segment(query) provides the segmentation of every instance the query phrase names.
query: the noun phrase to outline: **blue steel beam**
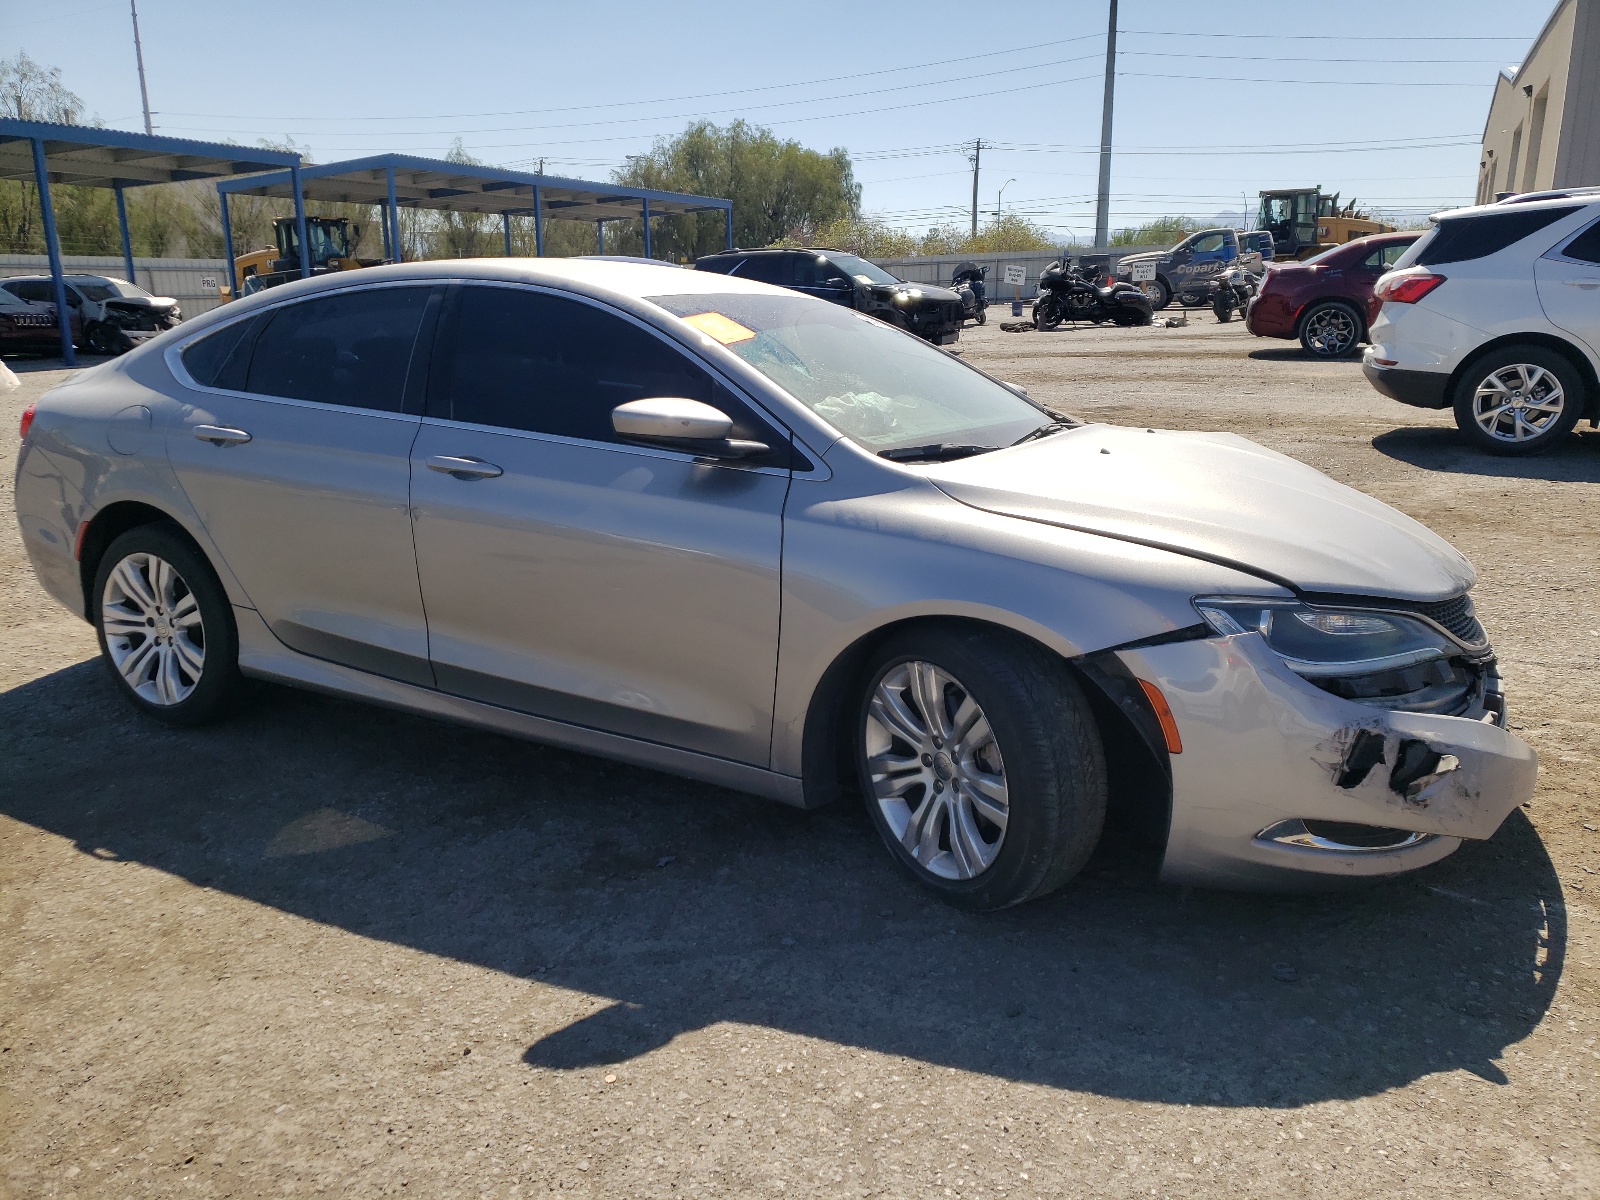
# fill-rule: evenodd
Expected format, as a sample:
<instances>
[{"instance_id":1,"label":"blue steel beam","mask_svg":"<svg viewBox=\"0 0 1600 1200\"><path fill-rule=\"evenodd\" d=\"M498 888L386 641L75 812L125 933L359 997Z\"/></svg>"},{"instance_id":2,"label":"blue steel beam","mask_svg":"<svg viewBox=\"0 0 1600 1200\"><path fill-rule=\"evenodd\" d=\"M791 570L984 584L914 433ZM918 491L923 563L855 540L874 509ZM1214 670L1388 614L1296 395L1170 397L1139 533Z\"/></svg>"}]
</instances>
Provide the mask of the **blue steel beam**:
<instances>
[{"instance_id":1,"label":"blue steel beam","mask_svg":"<svg viewBox=\"0 0 1600 1200\"><path fill-rule=\"evenodd\" d=\"M75 366L76 362L71 333L70 309L67 304L62 265L51 197L43 141L33 137L31 144L44 232L53 286L63 359L67 366Z\"/></svg>"},{"instance_id":2,"label":"blue steel beam","mask_svg":"<svg viewBox=\"0 0 1600 1200\"><path fill-rule=\"evenodd\" d=\"M386 172L386 177L388 209L391 226L390 236L392 249L392 256L395 262L402 261L403 257L401 247L395 184L393 168L389 168Z\"/></svg>"},{"instance_id":3,"label":"blue steel beam","mask_svg":"<svg viewBox=\"0 0 1600 1200\"><path fill-rule=\"evenodd\" d=\"M136 284L127 212L123 187L119 184L114 186L114 190L118 217L121 245L128 282Z\"/></svg>"},{"instance_id":4,"label":"blue steel beam","mask_svg":"<svg viewBox=\"0 0 1600 1200\"><path fill-rule=\"evenodd\" d=\"M536 184L533 190L534 204L533 211L535 246L536 256L542 256L543 252L542 243L542 188Z\"/></svg>"},{"instance_id":5,"label":"blue steel beam","mask_svg":"<svg viewBox=\"0 0 1600 1200\"><path fill-rule=\"evenodd\" d=\"M235 253L232 236L227 193L219 190L220 210L220 218L224 240L224 248L228 274L228 288L230 296L235 299L239 298L240 289L237 281Z\"/></svg>"},{"instance_id":6,"label":"blue steel beam","mask_svg":"<svg viewBox=\"0 0 1600 1200\"><path fill-rule=\"evenodd\" d=\"M734 246L732 212L731 202L724 210L725 220L725 229L726 249L732 250Z\"/></svg>"},{"instance_id":7,"label":"blue steel beam","mask_svg":"<svg viewBox=\"0 0 1600 1200\"><path fill-rule=\"evenodd\" d=\"M383 257L387 260L392 260L393 256L391 251L390 226L387 203L378 205L382 238Z\"/></svg>"},{"instance_id":8,"label":"blue steel beam","mask_svg":"<svg viewBox=\"0 0 1600 1200\"><path fill-rule=\"evenodd\" d=\"M290 168L294 197L294 207L299 246L300 273L302 279L310 276L309 250L307 240L307 231L299 166L295 165Z\"/></svg>"},{"instance_id":9,"label":"blue steel beam","mask_svg":"<svg viewBox=\"0 0 1600 1200\"><path fill-rule=\"evenodd\" d=\"M642 202L643 248L644 257L648 258L652 257L651 242L650 213L650 204L647 196Z\"/></svg>"}]
</instances>

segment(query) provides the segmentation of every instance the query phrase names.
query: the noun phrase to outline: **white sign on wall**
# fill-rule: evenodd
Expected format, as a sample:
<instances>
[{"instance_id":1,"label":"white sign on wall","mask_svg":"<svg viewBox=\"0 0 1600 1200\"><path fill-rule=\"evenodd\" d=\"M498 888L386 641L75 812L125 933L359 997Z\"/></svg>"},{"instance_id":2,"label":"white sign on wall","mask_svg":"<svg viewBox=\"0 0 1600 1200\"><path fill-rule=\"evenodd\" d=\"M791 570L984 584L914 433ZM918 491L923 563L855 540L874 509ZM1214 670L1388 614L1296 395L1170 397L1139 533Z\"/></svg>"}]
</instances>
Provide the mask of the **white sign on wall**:
<instances>
[{"instance_id":1,"label":"white sign on wall","mask_svg":"<svg viewBox=\"0 0 1600 1200\"><path fill-rule=\"evenodd\" d=\"M1026 272L1025 267L1019 264L1006 264L1003 269L1004 273L1003 281L1005 285L1022 286L1026 280Z\"/></svg>"},{"instance_id":2,"label":"white sign on wall","mask_svg":"<svg viewBox=\"0 0 1600 1200\"><path fill-rule=\"evenodd\" d=\"M1131 263L1131 281L1135 283L1153 281L1156 276L1156 263L1151 261Z\"/></svg>"},{"instance_id":3,"label":"white sign on wall","mask_svg":"<svg viewBox=\"0 0 1600 1200\"><path fill-rule=\"evenodd\" d=\"M215 289L217 285L215 277L209 276L201 276L200 281L200 286L204 289Z\"/></svg>"}]
</instances>

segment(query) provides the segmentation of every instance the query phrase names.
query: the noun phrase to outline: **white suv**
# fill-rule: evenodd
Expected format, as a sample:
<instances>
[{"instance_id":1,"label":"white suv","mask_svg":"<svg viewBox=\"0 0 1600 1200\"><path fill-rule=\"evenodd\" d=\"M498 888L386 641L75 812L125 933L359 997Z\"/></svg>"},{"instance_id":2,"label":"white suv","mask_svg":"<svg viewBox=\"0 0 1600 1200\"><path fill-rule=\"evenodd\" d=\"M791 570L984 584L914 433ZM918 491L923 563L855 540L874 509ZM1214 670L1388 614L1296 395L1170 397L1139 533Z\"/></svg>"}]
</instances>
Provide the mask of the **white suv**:
<instances>
[{"instance_id":1,"label":"white suv","mask_svg":"<svg viewBox=\"0 0 1600 1200\"><path fill-rule=\"evenodd\" d=\"M1479 447L1500 454L1537 454L1562 440L1582 418L1600 421L1600 193L1590 190L1517 197L1500 203L1444 212L1377 283L1374 296L1383 306L1371 326L1362 368L1375 389L1401 402L1425 408L1453 407L1458 428Z\"/></svg>"}]
</instances>

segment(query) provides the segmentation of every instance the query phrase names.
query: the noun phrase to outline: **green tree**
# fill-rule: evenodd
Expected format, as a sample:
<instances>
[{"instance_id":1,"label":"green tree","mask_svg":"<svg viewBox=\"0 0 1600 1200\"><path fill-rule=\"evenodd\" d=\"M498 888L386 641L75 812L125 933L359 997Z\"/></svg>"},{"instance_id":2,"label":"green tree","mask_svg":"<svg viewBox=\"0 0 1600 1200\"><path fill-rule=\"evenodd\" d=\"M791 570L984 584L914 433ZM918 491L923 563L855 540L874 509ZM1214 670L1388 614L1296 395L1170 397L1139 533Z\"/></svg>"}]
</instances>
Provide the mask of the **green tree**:
<instances>
[{"instance_id":1,"label":"green tree","mask_svg":"<svg viewBox=\"0 0 1600 1200\"><path fill-rule=\"evenodd\" d=\"M1171 246L1203 226L1187 217L1178 216L1161 218L1141 225L1115 230L1110 239L1111 246Z\"/></svg>"},{"instance_id":2,"label":"green tree","mask_svg":"<svg viewBox=\"0 0 1600 1200\"><path fill-rule=\"evenodd\" d=\"M13 119L71 124L82 123L84 101L63 84L59 69L38 64L22 51L13 58L0 60L0 114ZM43 252L44 246L37 190L32 182L19 180L0 181L0 250L28 253ZM79 238L82 229L81 210L92 207L92 201L82 197L83 189L62 187L53 191L63 241L67 241L66 224L70 219L73 239Z\"/></svg>"},{"instance_id":3,"label":"green tree","mask_svg":"<svg viewBox=\"0 0 1600 1200\"><path fill-rule=\"evenodd\" d=\"M936 226L921 239L917 252L925 255L973 254L1054 249L1058 243L1047 231L1015 213L1007 213L982 225L975 236L957 226Z\"/></svg>"},{"instance_id":4,"label":"green tree","mask_svg":"<svg viewBox=\"0 0 1600 1200\"><path fill-rule=\"evenodd\" d=\"M859 216L861 188L855 181L848 153L843 147L821 153L739 120L723 127L702 120L672 139L658 139L648 154L635 157L612 177L625 186L727 198L733 202L733 230L735 245L765 246L786 238L812 243L819 229L841 218ZM663 217L652 226L653 251L658 256L691 258L720 249L726 244L722 212ZM639 222L608 225L608 252L637 253L643 248Z\"/></svg>"}]
</instances>

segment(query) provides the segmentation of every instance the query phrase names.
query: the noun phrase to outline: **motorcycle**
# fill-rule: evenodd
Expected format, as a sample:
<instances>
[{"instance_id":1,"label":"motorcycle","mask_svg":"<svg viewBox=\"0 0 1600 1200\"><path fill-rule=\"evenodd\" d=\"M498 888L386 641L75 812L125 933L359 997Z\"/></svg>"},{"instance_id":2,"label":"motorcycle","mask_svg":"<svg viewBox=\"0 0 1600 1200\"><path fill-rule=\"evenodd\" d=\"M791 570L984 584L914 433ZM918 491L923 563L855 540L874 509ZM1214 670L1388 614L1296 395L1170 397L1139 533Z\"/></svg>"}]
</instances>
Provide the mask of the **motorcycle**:
<instances>
[{"instance_id":1,"label":"motorcycle","mask_svg":"<svg viewBox=\"0 0 1600 1200\"><path fill-rule=\"evenodd\" d=\"M963 322L973 320L980 325L985 325L987 303L985 277L989 268L985 266L981 267L969 262L958 264L953 273L951 287L961 298Z\"/></svg>"},{"instance_id":2,"label":"motorcycle","mask_svg":"<svg viewBox=\"0 0 1600 1200\"><path fill-rule=\"evenodd\" d=\"M1251 299L1259 289L1260 279L1243 267L1232 267L1213 278L1209 286L1211 306L1219 322L1229 322L1235 310L1244 315Z\"/></svg>"},{"instance_id":3,"label":"motorcycle","mask_svg":"<svg viewBox=\"0 0 1600 1200\"><path fill-rule=\"evenodd\" d=\"M1154 319L1150 299L1138 288L1129 283L1116 283L1104 287L1081 267L1074 268L1057 259L1044 269L1039 278L1039 295L1034 304L1033 319L1035 328L1042 330L1054 329L1063 321L1085 321L1096 324L1108 321L1120 326L1150 325Z\"/></svg>"}]
</instances>

